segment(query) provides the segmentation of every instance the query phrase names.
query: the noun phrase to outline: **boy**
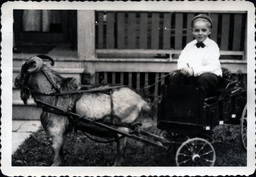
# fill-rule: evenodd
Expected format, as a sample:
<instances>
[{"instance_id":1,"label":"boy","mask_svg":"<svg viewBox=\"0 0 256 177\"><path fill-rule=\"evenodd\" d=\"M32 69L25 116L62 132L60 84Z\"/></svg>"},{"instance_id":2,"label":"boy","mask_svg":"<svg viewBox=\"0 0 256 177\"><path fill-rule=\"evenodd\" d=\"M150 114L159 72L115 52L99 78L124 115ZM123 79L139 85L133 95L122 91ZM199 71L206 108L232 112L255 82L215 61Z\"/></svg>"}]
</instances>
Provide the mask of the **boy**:
<instances>
[{"instance_id":1,"label":"boy","mask_svg":"<svg viewBox=\"0 0 256 177\"><path fill-rule=\"evenodd\" d=\"M220 64L219 59L220 54L218 45L212 40L207 37L211 34L212 23L212 19L208 16L203 14L199 14L192 19L191 25L192 29L192 33L195 39L186 45L186 46L182 51L179 57L177 66L178 70L173 72L171 75L171 80L175 83L181 82L181 80L190 81L204 88L207 96L209 91L214 90L218 85L219 80L222 76L222 72Z\"/></svg>"}]
</instances>

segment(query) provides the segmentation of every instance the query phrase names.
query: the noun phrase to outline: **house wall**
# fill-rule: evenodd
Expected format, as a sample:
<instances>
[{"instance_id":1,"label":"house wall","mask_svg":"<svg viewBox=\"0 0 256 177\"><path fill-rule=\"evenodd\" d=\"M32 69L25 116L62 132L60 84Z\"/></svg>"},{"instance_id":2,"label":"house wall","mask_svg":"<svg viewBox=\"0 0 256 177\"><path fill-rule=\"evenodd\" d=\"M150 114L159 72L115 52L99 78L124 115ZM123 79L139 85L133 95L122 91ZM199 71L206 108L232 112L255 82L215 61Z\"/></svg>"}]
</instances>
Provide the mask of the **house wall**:
<instances>
[{"instance_id":1,"label":"house wall","mask_svg":"<svg viewBox=\"0 0 256 177\"><path fill-rule=\"evenodd\" d=\"M190 21L198 12L155 12L105 11L86 11L80 10L76 11L61 11L63 32L42 34L52 40L56 39L56 48L47 53L55 59L57 64L54 69L60 72L64 76L70 76L75 77L81 80L82 84L112 84L129 85L143 94L149 95L153 100L157 101L161 96L161 86L168 82L168 75L170 71L176 69L177 59L181 50L192 38L190 31ZM246 79L247 67L246 26L247 14L244 12L208 12L214 21L212 37L218 44L221 50L221 61L222 67L228 68L233 74L239 70L244 73ZM27 109L22 115L20 110L24 110L23 104L19 98L19 90L14 88L13 91L13 111L14 119L38 119L39 110L34 105L32 100ZM14 24L15 39L19 42L23 42L23 38L32 41L32 46L35 46L44 39L48 41L46 37L33 37L33 35L39 35L32 32L26 32L22 31L22 20L16 20ZM14 77L19 72L22 61L30 57L33 53L21 53L19 54L14 54ZM23 13L19 10L14 16L15 20ZM63 43L71 43L72 48L61 45Z\"/></svg>"}]
</instances>

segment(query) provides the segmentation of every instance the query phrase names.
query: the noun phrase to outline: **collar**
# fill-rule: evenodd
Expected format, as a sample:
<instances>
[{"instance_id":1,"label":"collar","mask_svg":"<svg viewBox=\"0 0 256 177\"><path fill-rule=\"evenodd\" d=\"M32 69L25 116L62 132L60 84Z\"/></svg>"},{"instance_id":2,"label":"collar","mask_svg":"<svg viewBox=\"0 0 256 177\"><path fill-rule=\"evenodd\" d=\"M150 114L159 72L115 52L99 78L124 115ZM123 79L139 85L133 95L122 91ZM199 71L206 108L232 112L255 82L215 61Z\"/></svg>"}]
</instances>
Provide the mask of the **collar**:
<instances>
[{"instance_id":1,"label":"collar","mask_svg":"<svg viewBox=\"0 0 256 177\"><path fill-rule=\"evenodd\" d=\"M204 46L209 46L210 41L211 40L207 37L203 43L206 45ZM193 42L193 45L196 45L197 41L196 38Z\"/></svg>"}]
</instances>

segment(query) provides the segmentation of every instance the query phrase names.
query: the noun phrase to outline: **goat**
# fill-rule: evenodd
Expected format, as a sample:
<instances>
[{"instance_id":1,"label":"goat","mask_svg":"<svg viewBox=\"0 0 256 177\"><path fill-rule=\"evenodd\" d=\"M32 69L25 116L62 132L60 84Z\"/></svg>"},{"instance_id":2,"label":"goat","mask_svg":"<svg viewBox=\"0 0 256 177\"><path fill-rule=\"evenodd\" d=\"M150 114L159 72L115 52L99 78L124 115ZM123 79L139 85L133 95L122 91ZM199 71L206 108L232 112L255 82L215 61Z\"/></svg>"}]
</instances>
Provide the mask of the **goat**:
<instances>
[{"instance_id":1,"label":"goat","mask_svg":"<svg viewBox=\"0 0 256 177\"><path fill-rule=\"evenodd\" d=\"M136 121L141 111L149 112L151 108L150 103L148 103L137 93L129 87L117 87L112 90L112 95L101 92L83 92L78 94L56 95L48 95L52 93L67 91L75 91L80 90L80 83L75 80L77 79L69 78L65 78L61 76L43 62L43 58L50 60L52 65L55 65L53 59L45 55L38 55L32 57L22 65L20 74L15 79L15 87L21 89L20 97L26 105L28 97L32 96L35 100L37 99L45 102L48 104L59 107L65 110L70 109L70 104L71 102L75 103L74 112L87 118L93 120L99 120L104 118L111 117L111 111L113 111L115 116L113 121L130 124ZM40 117L43 128L51 137L54 154L53 166L60 166L63 162L63 145L70 121L67 116L47 111L43 109L42 113ZM97 127L94 125L82 123L77 127L79 127L89 133L100 136L112 136L116 138L117 146L117 154L114 165L121 165L125 147L125 138L121 139L117 138L121 135L103 128ZM128 133L130 129L126 127L117 127L117 129ZM111 86L101 86L97 88L108 88Z\"/></svg>"}]
</instances>

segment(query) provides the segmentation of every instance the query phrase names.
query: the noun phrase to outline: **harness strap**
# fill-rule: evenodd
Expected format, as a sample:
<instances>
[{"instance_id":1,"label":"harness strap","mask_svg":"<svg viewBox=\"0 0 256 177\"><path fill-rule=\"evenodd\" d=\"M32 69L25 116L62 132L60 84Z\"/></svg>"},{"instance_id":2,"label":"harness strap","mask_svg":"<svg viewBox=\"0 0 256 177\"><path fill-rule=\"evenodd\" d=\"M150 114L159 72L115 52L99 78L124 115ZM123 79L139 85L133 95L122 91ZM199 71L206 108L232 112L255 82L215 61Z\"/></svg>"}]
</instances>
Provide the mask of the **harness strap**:
<instances>
[{"instance_id":1,"label":"harness strap","mask_svg":"<svg viewBox=\"0 0 256 177\"><path fill-rule=\"evenodd\" d=\"M72 123L75 127L78 122L83 120L83 116L79 118L77 118L73 117L70 113L74 113L73 112L68 110L69 111L64 112L57 109L52 108L44 105L42 105L43 112L44 111L50 113L56 114L58 115L67 116L71 124ZM119 127L124 127L129 128L133 130L142 125L141 122L128 123L118 122L113 122L111 118L111 120L107 120L102 119L95 121L97 122L101 122L105 124L112 125Z\"/></svg>"},{"instance_id":2,"label":"harness strap","mask_svg":"<svg viewBox=\"0 0 256 177\"><path fill-rule=\"evenodd\" d=\"M119 88L121 88L124 86L119 86L107 88L100 88L85 90L79 90L69 91L61 92L55 93L57 92L51 93L44 93L35 91L31 89L27 86L23 87L27 89L32 93L37 95L50 96L59 96L68 95L75 94L90 93L97 92L108 93L110 89L111 90ZM57 85L56 88L57 90Z\"/></svg>"},{"instance_id":3,"label":"harness strap","mask_svg":"<svg viewBox=\"0 0 256 177\"><path fill-rule=\"evenodd\" d=\"M115 124L114 119L114 110L113 97L113 90L111 90L109 91L110 97L111 111L111 121L114 125Z\"/></svg>"},{"instance_id":4,"label":"harness strap","mask_svg":"<svg viewBox=\"0 0 256 177\"><path fill-rule=\"evenodd\" d=\"M46 73L44 69L41 70L42 72L51 84L57 93L61 92L60 91L60 90L56 84L57 83L54 83L47 73L47 71Z\"/></svg>"},{"instance_id":5,"label":"harness strap","mask_svg":"<svg viewBox=\"0 0 256 177\"><path fill-rule=\"evenodd\" d=\"M68 112L58 111L60 110L55 109L42 105L42 110L46 112L55 114L65 116L69 115L68 114Z\"/></svg>"}]
</instances>

